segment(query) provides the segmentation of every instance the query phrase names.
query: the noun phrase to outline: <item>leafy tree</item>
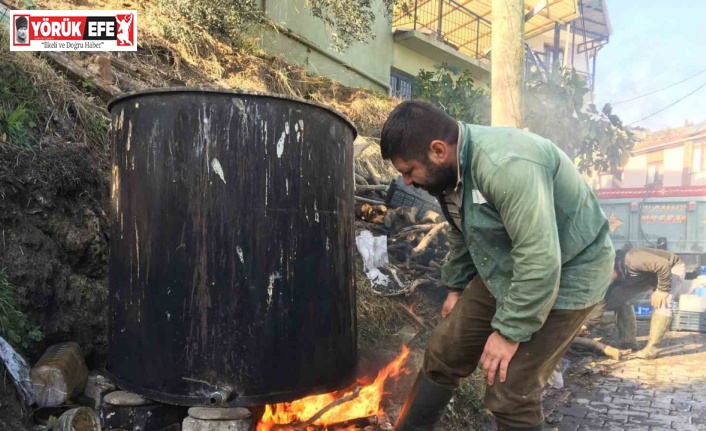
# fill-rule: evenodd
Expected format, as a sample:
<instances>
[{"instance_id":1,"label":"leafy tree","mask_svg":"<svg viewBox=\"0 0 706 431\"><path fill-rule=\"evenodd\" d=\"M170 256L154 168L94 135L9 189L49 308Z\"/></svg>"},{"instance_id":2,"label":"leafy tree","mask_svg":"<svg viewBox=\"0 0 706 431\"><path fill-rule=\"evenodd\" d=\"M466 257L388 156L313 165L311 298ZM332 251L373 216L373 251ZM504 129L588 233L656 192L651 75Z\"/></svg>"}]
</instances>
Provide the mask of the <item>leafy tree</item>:
<instances>
[{"instance_id":1,"label":"leafy tree","mask_svg":"<svg viewBox=\"0 0 706 431\"><path fill-rule=\"evenodd\" d=\"M375 22L377 9L374 4L376 0L306 0L313 15L323 21L329 28L333 29L332 38L332 47L338 51L343 51L355 42L366 43L376 37L372 29ZM409 0L382 0L382 5L387 19L391 21L395 5L408 9Z\"/></svg>"},{"instance_id":2,"label":"leafy tree","mask_svg":"<svg viewBox=\"0 0 706 431\"><path fill-rule=\"evenodd\" d=\"M529 78L524 98L524 124L532 132L549 139L562 149L571 158L577 161L579 170L586 173L599 172L616 172L618 167L626 163L636 139L623 125L619 117L612 112L612 107L607 104L600 110L593 104L584 105L590 91L584 78L573 70L561 71L557 66L547 77L547 81ZM460 72L454 68L443 65L437 67L435 71L420 71L413 87L413 97L433 103L458 120L478 124L490 124L490 103L489 92L475 86L472 78L468 72Z\"/></svg>"},{"instance_id":3,"label":"leafy tree","mask_svg":"<svg viewBox=\"0 0 706 431\"><path fill-rule=\"evenodd\" d=\"M531 131L549 139L557 145L573 159L578 158L578 168L583 172L616 172L617 168L626 162L636 141L629 130L625 129L619 117L613 114L611 105L607 104L600 110L593 104L584 105L590 92L584 77L573 70L561 70L556 66L547 76L547 81L529 78L524 100L524 123Z\"/></svg>"},{"instance_id":4,"label":"leafy tree","mask_svg":"<svg viewBox=\"0 0 706 431\"><path fill-rule=\"evenodd\" d=\"M427 101L439 107L456 119L465 122L479 124L490 124L490 108L489 93L485 89L475 86L474 80L467 70L461 71L457 68L444 64L436 66L435 71L427 71L421 70L413 86L413 98Z\"/></svg>"}]
</instances>

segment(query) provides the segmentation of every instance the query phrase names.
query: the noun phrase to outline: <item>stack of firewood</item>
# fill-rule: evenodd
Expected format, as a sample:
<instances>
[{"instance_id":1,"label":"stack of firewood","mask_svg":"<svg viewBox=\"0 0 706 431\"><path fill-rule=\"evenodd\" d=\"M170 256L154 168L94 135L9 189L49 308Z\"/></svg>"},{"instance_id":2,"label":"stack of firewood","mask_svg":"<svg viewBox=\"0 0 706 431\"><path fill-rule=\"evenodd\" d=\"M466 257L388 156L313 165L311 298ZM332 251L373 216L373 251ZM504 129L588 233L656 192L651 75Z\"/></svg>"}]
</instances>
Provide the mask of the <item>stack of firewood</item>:
<instances>
[{"instance_id":1,"label":"stack of firewood","mask_svg":"<svg viewBox=\"0 0 706 431\"><path fill-rule=\"evenodd\" d=\"M388 210L385 214L383 223L388 232L388 254L391 262L405 268L408 278L412 279L427 278L431 280L438 280L440 276L440 269L445 259L448 249L446 241L446 229L448 225L442 216L432 211L420 214L416 208L402 207Z\"/></svg>"},{"instance_id":2,"label":"stack of firewood","mask_svg":"<svg viewBox=\"0 0 706 431\"><path fill-rule=\"evenodd\" d=\"M359 228L370 230L376 235L387 235L389 267L380 269L397 282L379 293L388 296L408 295L421 285L428 283L439 284L441 268L447 255L446 231L447 223L438 213L431 211L422 214L414 207L388 208L384 205L374 205L365 203L357 206L356 212Z\"/></svg>"},{"instance_id":3,"label":"stack of firewood","mask_svg":"<svg viewBox=\"0 0 706 431\"><path fill-rule=\"evenodd\" d=\"M382 178L370 161L366 159L361 159L360 163L356 163L355 170L355 187L356 203L361 204L365 203L375 205L383 205L386 198L390 182Z\"/></svg>"}]
</instances>

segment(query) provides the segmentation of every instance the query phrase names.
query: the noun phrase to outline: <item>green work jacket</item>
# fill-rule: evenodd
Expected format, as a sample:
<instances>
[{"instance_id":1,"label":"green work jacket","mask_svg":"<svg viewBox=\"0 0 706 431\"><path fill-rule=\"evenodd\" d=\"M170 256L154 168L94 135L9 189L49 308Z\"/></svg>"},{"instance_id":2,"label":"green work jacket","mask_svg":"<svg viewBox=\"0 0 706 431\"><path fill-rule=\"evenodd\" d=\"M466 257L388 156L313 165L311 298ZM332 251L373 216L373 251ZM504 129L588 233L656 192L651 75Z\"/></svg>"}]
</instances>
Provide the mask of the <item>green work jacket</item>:
<instances>
[{"instance_id":1,"label":"green work jacket","mask_svg":"<svg viewBox=\"0 0 706 431\"><path fill-rule=\"evenodd\" d=\"M497 301L497 310L491 326L509 341L525 342L542 327L551 309L579 310L594 305L603 299L611 279L615 252L609 237L609 223L594 194L568 156L546 139L518 129L479 126L459 123L461 132L459 143L459 183L456 189L460 196L462 225L460 231L451 226L448 231L450 255L442 270L442 283L454 289L463 289L475 275L479 275Z\"/></svg>"}]
</instances>

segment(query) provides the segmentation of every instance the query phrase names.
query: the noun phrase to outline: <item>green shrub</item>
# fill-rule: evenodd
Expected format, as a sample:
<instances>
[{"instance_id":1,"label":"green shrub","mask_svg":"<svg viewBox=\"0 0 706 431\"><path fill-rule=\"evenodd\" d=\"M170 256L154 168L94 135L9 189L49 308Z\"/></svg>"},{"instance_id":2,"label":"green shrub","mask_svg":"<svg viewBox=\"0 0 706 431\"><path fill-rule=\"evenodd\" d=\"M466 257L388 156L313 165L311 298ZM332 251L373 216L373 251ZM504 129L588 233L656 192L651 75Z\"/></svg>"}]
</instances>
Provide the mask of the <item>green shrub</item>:
<instances>
[{"instance_id":1,"label":"green shrub","mask_svg":"<svg viewBox=\"0 0 706 431\"><path fill-rule=\"evenodd\" d=\"M32 342L39 341L44 337L39 327L31 323L25 314L18 307L15 287L10 283L6 272L3 269L0 273L0 334L8 343L21 352L26 352Z\"/></svg>"}]
</instances>

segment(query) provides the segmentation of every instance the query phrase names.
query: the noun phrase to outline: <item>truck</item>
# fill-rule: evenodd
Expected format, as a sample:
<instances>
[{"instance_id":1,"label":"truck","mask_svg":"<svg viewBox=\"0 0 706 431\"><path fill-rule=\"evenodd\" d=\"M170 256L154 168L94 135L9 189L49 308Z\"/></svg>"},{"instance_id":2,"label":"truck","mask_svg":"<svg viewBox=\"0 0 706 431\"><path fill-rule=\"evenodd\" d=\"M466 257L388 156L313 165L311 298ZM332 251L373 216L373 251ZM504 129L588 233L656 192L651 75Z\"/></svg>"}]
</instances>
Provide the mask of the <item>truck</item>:
<instances>
[{"instance_id":1,"label":"truck","mask_svg":"<svg viewBox=\"0 0 706 431\"><path fill-rule=\"evenodd\" d=\"M595 193L610 224L610 235L616 250L629 244L636 247L664 249L679 255L686 265L687 279L699 276L701 266L706 265L706 186L684 186L674 187L649 186L641 188L596 189Z\"/></svg>"}]
</instances>

